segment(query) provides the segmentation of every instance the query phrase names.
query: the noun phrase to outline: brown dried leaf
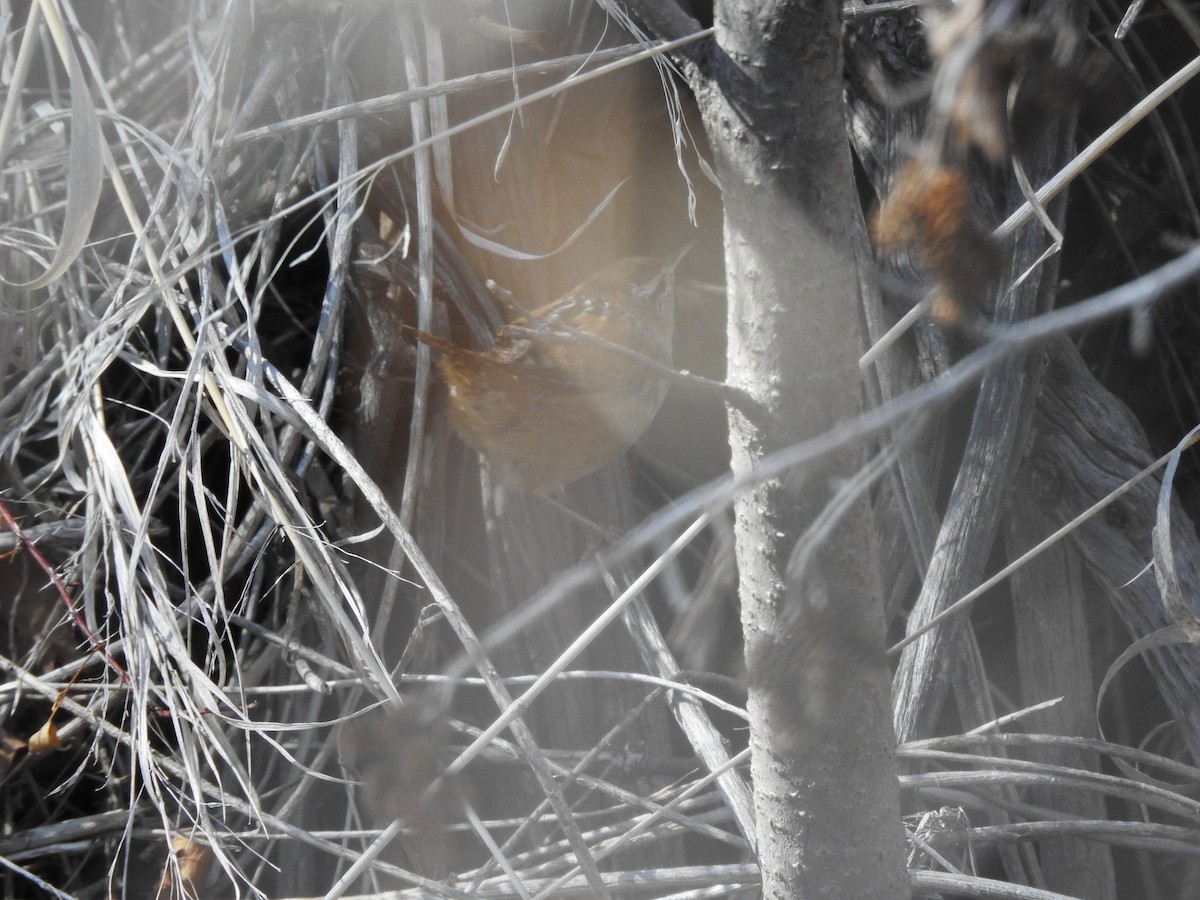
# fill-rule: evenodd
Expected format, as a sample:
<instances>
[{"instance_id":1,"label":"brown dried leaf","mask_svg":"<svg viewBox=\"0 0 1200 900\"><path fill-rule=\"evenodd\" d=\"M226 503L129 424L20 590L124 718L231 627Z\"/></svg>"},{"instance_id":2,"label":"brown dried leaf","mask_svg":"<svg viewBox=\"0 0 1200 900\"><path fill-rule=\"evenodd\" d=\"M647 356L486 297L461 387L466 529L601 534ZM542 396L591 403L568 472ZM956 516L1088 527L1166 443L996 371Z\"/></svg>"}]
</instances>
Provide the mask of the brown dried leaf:
<instances>
[{"instance_id":1,"label":"brown dried leaf","mask_svg":"<svg viewBox=\"0 0 1200 900\"><path fill-rule=\"evenodd\" d=\"M37 754L64 749L65 745L59 740L57 727L53 721L53 714L34 735L29 738L27 745L29 754Z\"/></svg>"}]
</instances>

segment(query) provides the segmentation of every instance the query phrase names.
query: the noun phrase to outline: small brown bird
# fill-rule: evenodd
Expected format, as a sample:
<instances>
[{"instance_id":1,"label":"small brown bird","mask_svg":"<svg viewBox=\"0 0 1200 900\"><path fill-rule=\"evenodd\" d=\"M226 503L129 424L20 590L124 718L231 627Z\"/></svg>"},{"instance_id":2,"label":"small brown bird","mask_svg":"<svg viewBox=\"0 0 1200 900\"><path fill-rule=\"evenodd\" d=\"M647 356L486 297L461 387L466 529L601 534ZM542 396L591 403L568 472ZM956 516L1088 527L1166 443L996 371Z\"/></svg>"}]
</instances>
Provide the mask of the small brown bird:
<instances>
[{"instance_id":1,"label":"small brown bird","mask_svg":"<svg viewBox=\"0 0 1200 900\"><path fill-rule=\"evenodd\" d=\"M931 270L938 283L939 291L933 310L934 318L944 325L953 325L962 313L980 307L1002 272L1000 246L974 218L966 175L961 169L922 159L911 159L898 174L894 186L871 220L871 234L876 246L884 253L912 245L921 262Z\"/></svg>"},{"instance_id":2,"label":"small brown bird","mask_svg":"<svg viewBox=\"0 0 1200 900\"><path fill-rule=\"evenodd\" d=\"M442 354L437 364L448 388L449 419L463 441L485 457L498 471L504 482L535 492L544 492L600 469L630 447L652 422L668 389L667 375L656 366L671 367L674 312L674 268L676 263L635 256L612 263L558 299L504 326L488 351L472 351L420 332L417 336Z\"/></svg>"}]
</instances>

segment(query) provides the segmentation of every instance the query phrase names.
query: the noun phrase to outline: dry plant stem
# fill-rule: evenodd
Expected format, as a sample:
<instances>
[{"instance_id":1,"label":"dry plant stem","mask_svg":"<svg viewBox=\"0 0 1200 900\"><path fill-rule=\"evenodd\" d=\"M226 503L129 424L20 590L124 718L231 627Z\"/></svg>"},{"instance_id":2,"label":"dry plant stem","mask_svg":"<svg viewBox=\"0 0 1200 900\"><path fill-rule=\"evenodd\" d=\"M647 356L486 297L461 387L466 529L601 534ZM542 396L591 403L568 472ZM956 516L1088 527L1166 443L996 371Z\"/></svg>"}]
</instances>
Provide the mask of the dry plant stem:
<instances>
[{"instance_id":1,"label":"dry plant stem","mask_svg":"<svg viewBox=\"0 0 1200 900\"><path fill-rule=\"evenodd\" d=\"M847 20L894 14L896 12L939 4L942 0L879 0L868 5L850 0L842 9L842 17Z\"/></svg>"},{"instance_id":2,"label":"dry plant stem","mask_svg":"<svg viewBox=\"0 0 1200 900\"><path fill-rule=\"evenodd\" d=\"M1126 11L1115 32L1115 37L1119 40L1123 40L1129 32L1145 4L1145 0L1132 0Z\"/></svg>"},{"instance_id":3,"label":"dry plant stem","mask_svg":"<svg viewBox=\"0 0 1200 900\"><path fill-rule=\"evenodd\" d=\"M688 693L672 692L670 696L671 707L676 719L696 754L712 773L729 759L728 747L698 698ZM682 673L644 598L639 596L623 613L626 625L648 667L661 678L671 680L679 678ZM753 850L756 846L753 799L747 783L737 771L731 769L720 776L717 783L735 817L739 829Z\"/></svg>"},{"instance_id":4,"label":"dry plant stem","mask_svg":"<svg viewBox=\"0 0 1200 900\"><path fill-rule=\"evenodd\" d=\"M81 616L74 600L54 568L37 547L24 533L18 523L4 503L0 501L0 522L14 538L16 543L31 557L53 585L70 617L92 648L95 653L103 657L106 663L127 686L130 680L124 669L109 653Z\"/></svg>"},{"instance_id":5,"label":"dry plant stem","mask_svg":"<svg viewBox=\"0 0 1200 900\"><path fill-rule=\"evenodd\" d=\"M336 107L292 118L231 135L226 138L226 147L261 140L273 140L290 131L306 130L350 118L364 119L402 108L417 101L448 97L500 84L507 84L520 77L577 72L590 64L617 62L642 51L643 47L635 43L623 46L583 53L454 78L371 99L344 103Z\"/></svg>"},{"instance_id":6,"label":"dry plant stem","mask_svg":"<svg viewBox=\"0 0 1200 900\"><path fill-rule=\"evenodd\" d=\"M998 524L1007 486L1009 464L1032 409L1037 377L1026 357L1014 357L984 376L967 446L922 590L909 620L909 630L916 630L981 579ZM902 741L927 734L940 711L945 694L950 663L962 623L957 620L929 633L904 650L895 682L895 720L897 736ZM1035 311L1040 278L1030 278L1016 298L1023 319ZM1018 263L1032 261L1041 251L1035 245Z\"/></svg>"},{"instance_id":7,"label":"dry plant stem","mask_svg":"<svg viewBox=\"0 0 1200 900\"><path fill-rule=\"evenodd\" d=\"M516 305L534 310L556 299L607 261L631 255L632 232L623 216L633 203L628 188L617 190L638 162L640 131L617 127L645 105L658 106L647 84L650 66L620 71L626 62L607 67L608 78L546 103L563 85L536 91L509 84L454 102L450 127L435 138L470 129L453 140L454 213L459 223L475 223L457 236L477 268L512 292ZM561 570L590 555L586 534L542 498L485 483L482 543L487 547L486 583L460 594L471 621L489 622L520 609ZM493 653L494 663L507 672L545 672L567 653L583 652L613 668L638 667L634 646L619 627L589 631L595 605L604 606L604 589L597 584L579 592L551 615L541 616ZM544 746L562 748L592 747L640 701L645 691L631 684L565 683L550 677L518 700L523 718ZM572 50L625 39L594 6L577 7L568 28L566 6L536 0L523 0L512 8L544 15L556 49ZM561 495L563 503L620 532L627 524L618 508L630 489L628 474L617 464L572 484ZM530 53L501 41L483 43L448 39L448 70L461 71L464 63L484 69ZM489 802L526 810L541 803L545 790L527 778L494 779L487 787ZM660 703L657 715L644 717L629 741L637 749L652 753L666 750L669 722ZM682 848L677 840L641 845L623 860L626 866L662 864ZM533 460L553 449L533 432L524 453ZM538 259L540 250L569 245L567 252ZM603 153L578 153L583 145L602 147ZM474 46L467 61L454 55ZM617 771L615 780L634 777ZM498 109L512 115L497 119Z\"/></svg>"},{"instance_id":8,"label":"dry plant stem","mask_svg":"<svg viewBox=\"0 0 1200 900\"><path fill-rule=\"evenodd\" d=\"M661 375L684 387L711 393L722 398L729 404L750 414L754 411L753 400L742 391L726 383L671 368L629 348L616 344L597 335L575 329L558 332L512 325L508 325L505 332L514 337L531 339L568 345L580 343L596 347L623 359L627 359L651 372Z\"/></svg>"},{"instance_id":9,"label":"dry plant stem","mask_svg":"<svg viewBox=\"0 0 1200 900\"><path fill-rule=\"evenodd\" d=\"M8 147L11 142L12 127L23 93L24 84L33 58L33 52L38 45L37 38L40 22L41 6L37 3L31 3L24 28L25 32L11 73L3 110L0 114L0 166L6 161Z\"/></svg>"},{"instance_id":10,"label":"dry plant stem","mask_svg":"<svg viewBox=\"0 0 1200 900\"><path fill-rule=\"evenodd\" d=\"M417 199L418 257L417 327L424 331L431 330L433 311L433 186L431 156L432 149L427 142L429 127L428 107L424 100L412 102L410 110L413 143L421 147L414 152L415 189ZM411 530L416 508L417 491L424 482L425 429L432 374L432 353L428 346L418 342L412 410L399 516L405 530ZM421 56L415 34L414 13L406 10L401 16L398 24L405 74L409 87L415 89L422 87L419 63Z\"/></svg>"},{"instance_id":11,"label":"dry plant stem","mask_svg":"<svg viewBox=\"0 0 1200 900\"><path fill-rule=\"evenodd\" d=\"M33 872L4 857L0 857L0 866L21 877L58 900L73 900L72 895L64 893L45 881Z\"/></svg>"},{"instance_id":12,"label":"dry plant stem","mask_svg":"<svg viewBox=\"0 0 1200 900\"><path fill-rule=\"evenodd\" d=\"M901 746L898 752L903 755L910 753L916 754L927 749L970 749L996 746L1015 747L1071 747L1091 753L1096 753L1128 765L1128 771L1137 766L1142 778L1151 779L1150 772L1155 772L1154 779L1168 778L1175 782L1190 783L1200 781L1200 769L1147 751L1102 740L1040 734L992 732L955 735L913 742Z\"/></svg>"},{"instance_id":13,"label":"dry plant stem","mask_svg":"<svg viewBox=\"0 0 1200 900\"><path fill-rule=\"evenodd\" d=\"M1020 474L1019 484L1053 523L1062 523L1100 497L1139 475L1153 459L1143 431L1126 408L1099 385L1069 341L1059 341L1050 360L1050 376L1039 404L1028 459ZM1152 538L1161 478L1141 478L1130 491L1072 532L1071 539L1108 595L1108 600L1136 640L1175 623L1164 606L1157 583L1145 567L1153 557ZM1147 663L1193 757L1200 760L1200 713L1194 699L1200 692L1200 649L1183 643L1146 654ZM1184 597L1200 597L1200 541L1177 500L1172 502L1172 535L1178 575Z\"/></svg>"},{"instance_id":14,"label":"dry plant stem","mask_svg":"<svg viewBox=\"0 0 1200 900\"><path fill-rule=\"evenodd\" d=\"M644 696L638 704L628 711L623 721L616 724L588 751L581 753L570 753L572 768L568 771L556 769L566 789L582 786L590 788L584 799L591 793L615 795L620 793L636 799L632 805L648 807L637 795L585 774L594 764L621 755L609 752L608 747L620 740L637 739L630 727L649 710L657 706L663 691L655 690ZM471 873L475 886L494 873L497 864L506 861L521 863L532 854L520 854L509 859L507 849L523 846L527 842L528 832L537 827L548 803L543 800L506 839L503 847L498 847L491 861L482 868ZM605 833L612 835L625 834L629 819L622 824L611 824L585 834L590 846L597 847ZM726 838L726 834L692 819L686 825L677 820L672 824L663 823L665 829L684 827L693 827L700 833L721 839ZM533 853L553 853L552 849L543 843ZM646 835L648 843L658 839L655 835ZM617 763L617 770L627 770L626 766ZM547 757L564 755L547 753ZM584 780L589 780L591 784L585 785Z\"/></svg>"},{"instance_id":15,"label":"dry plant stem","mask_svg":"<svg viewBox=\"0 0 1200 900\"><path fill-rule=\"evenodd\" d=\"M1062 702L1063 697L1058 697L1035 704L1002 716L978 726L965 733L971 735L978 735L987 734L1012 723L1019 722L1039 711L1051 708Z\"/></svg>"},{"instance_id":16,"label":"dry plant stem","mask_svg":"<svg viewBox=\"0 0 1200 900\"><path fill-rule=\"evenodd\" d=\"M637 836L666 815L674 810L692 796L708 786L718 778L736 766L743 765L750 751L746 750L728 759L713 771L705 775L675 795L670 801L654 812L638 821L631 829L620 836L612 846L596 853L597 859L602 859L614 852L627 840ZM559 896L555 891L580 871L576 867L544 889L538 896L539 900Z\"/></svg>"},{"instance_id":17,"label":"dry plant stem","mask_svg":"<svg viewBox=\"0 0 1200 900\"><path fill-rule=\"evenodd\" d=\"M285 835L308 845L339 857L352 860L359 855L348 849L264 812L245 802L213 783L195 781L193 775L174 759L147 748L141 748L154 757L154 764L181 784L185 784L201 792L205 797L252 822L261 824L277 830L280 835ZM62 700L62 709L91 724L94 728L119 744L133 748L134 738L105 719L94 716L88 709L67 697ZM15 663L0 657L0 667L32 691L52 700L59 696L59 690L44 686L38 678ZM436 895L465 896L422 877L385 863L376 863L379 869L422 887Z\"/></svg>"},{"instance_id":18,"label":"dry plant stem","mask_svg":"<svg viewBox=\"0 0 1200 900\"><path fill-rule=\"evenodd\" d=\"M468 121L461 122L440 133L412 143L400 150L386 155L358 174L356 181L366 182L390 166L420 151L473 129L484 123L513 113L533 103L554 97L566 90L609 75L642 61L666 55L711 36L711 29L698 30L673 41L652 46L630 56L585 72L577 73L559 83L523 96L511 102L500 104Z\"/></svg>"},{"instance_id":19,"label":"dry plant stem","mask_svg":"<svg viewBox=\"0 0 1200 900\"><path fill-rule=\"evenodd\" d=\"M900 755L905 758L936 763L941 767L935 772L900 776L904 788L916 790L926 786L946 787L975 785L1036 784L1081 788L1120 798L1164 812L1194 819L1200 814L1200 803L1170 787L1165 788L1142 781L1043 763L962 753L951 753L940 751L903 749ZM981 768L950 769L951 764Z\"/></svg>"},{"instance_id":20,"label":"dry plant stem","mask_svg":"<svg viewBox=\"0 0 1200 900\"><path fill-rule=\"evenodd\" d=\"M768 11L742 2L716 4L717 40L691 56L688 74L702 111L723 193L729 302L729 369L734 383L760 405L755 413L730 412L734 474L749 474L765 454L822 433L860 411L860 385L855 362L861 350L853 240L859 217L841 102L840 47L839 3L776 3ZM850 453L801 488L775 481L758 484L736 500L736 535L743 625L750 685L752 773L764 894L768 896L907 896L882 639L882 609L865 555L871 543L865 511L860 505L846 515L802 571L788 572L790 551L831 497L825 480L855 474L858 454ZM840 655L849 631L838 623L862 625L863 652ZM854 690L855 716L837 715L848 690ZM661 8L639 3L638 12L661 20ZM838 661L830 672L828 648Z\"/></svg>"},{"instance_id":21,"label":"dry plant stem","mask_svg":"<svg viewBox=\"0 0 1200 900\"><path fill-rule=\"evenodd\" d=\"M1037 200L1044 205L1061 192L1114 143L1200 72L1200 57L1196 57L1157 87L1116 122L1095 139L1057 172L1036 193ZM1006 237L1014 233L1018 227L1031 219L1034 215L1033 205L1026 201L1015 210L994 232L997 237Z\"/></svg>"},{"instance_id":22,"label":"dry plant stem","mask_svg":"<svg viewBox=\"0 0 1200 900\"><path fill-rule=\"evenodd\" d=\"M625 897L707 896L704 894L681 894L692 889L696 891L719 889L726 894L740 890L753 890L757 884L757 872L752 864L719 865L645 869L603 873L604 885ZM569 883L556 886L557 878L524 878L524 886L527 892L542 892L554 885L554 898L588 900L595 896L590 886L580 877L573 878ZM519 896L512 884L496 879L486 883L470 895L478 900L506 898ZM399 890L347 896L343 900L420 900L428 895L418 890ZM285 900L316 900L296 897Z\"/></svg>"},{"instance_id":23,"label":"dry plant stem","mask_svg":"<svg viewBox=\"0 0 1200 900\"><path fill-rule=\"evenodd\" d=\"M890 474L897 512L890 515L888 504L876 504L876 532L890 539L896 531L904 531L910 563L923 579L933 551L941 517L935 501L935 485L944 462L943 417L931 417L933 421L899 449L898 463ZM872 250L865 236L856 245L859 262L864 319L871 349L859 360L874 405L884 405L945 370L921 365L917 355L898 348L888 353L888 348L931 304L926 301L917 304L894 325L881 296ZM860 76L849 80L848 112L852 118L851 139L878 196L886 196L909 148L918 142L926 120L922 111L913 108L895 109L880 106L870 91L855 90L865 78L860 71L879 64L869 48L862 48L850 58L851 69ZM942 335L923 330L914 335L918 344L942 340ZM937 361L938 354L931 351L929 358ZM899 518L902 529L897 529L895 518Z\"/></svg>"},{"instance_id":24,"label":"dry plant stem","mask_svg":"<svg viewBox=\"0 0 1200 900\"><path fill-rule=\"evenodd\" d=\"M799 467L815 465L839 451L883 431L915 413L937 407L1005 359L1061 333L1144 305L1200 273L1200 245L1156 270L1084 302L996 332L995 339L959 363L943 377L912 390L887 405L835 426L830 431L769 454L753 472L737 477L731 475L696 489L638 525L613 547L565 572L518 610L492 628L481 644L474 638L464 644L468 659L456 670L460 673L487 660L483 649L500 645L568 597L570 593L593 579L602 566L613 566L630 558L639 549L661 538L702 511L717 508L750 486L779 477ZM304 406L295 388L270 366L263 367L271 382L275 384L319 446L346 469L379 514L388 509L386 500L323 421ZM433 596L454 604L429 564L418 552L417 572L432 579ZM416 543L385 516L385 522L406 548L416 549ZM484 674L489 686L495 677L490 668ZM69 674L75 668L67 665L59 671Z\"/></svg>"},{"instance_id":25,"label":"dry plant stem","mask_svg":"<svg viewBox=\"0 0 1200 900\"><path fill-rule=\"evenodd\" d=\"M923 577L926 560L932 556L939 520L931 481L940 462L940 454L930 448L937 446L938 428L925 428L923 433L899 448L897 464L892 474L892 488L898 502L900 515L911 549ZM905 354L889 353L879 357L873 369L865 373L872 388L872 398L878 406L888 402L921 382L921 374L913 360ZM858 248L865 326L872 345L876 346L887 326L878 285L868 275L873 269L870 250L865 244L865 237Z\"/></svg>"},{"instance_id":26,"label":"dry plant stem","mask_svg":"<svg viewBox=\"0 0 1200 900\"><path fill-rule=\"evenodd\" d=\"M1033 409L1039 378L1037 353L1014 356L987 373L981 384L969 437L923 587L908 622L908 631L916 630L980 580L996 533L1014 460L1018 458ZM922 637L903 652L895 680L895 719L897 736L902 742L928 733L941 710L955 648L963 623L959 619ZM998 306L996 318L1007 325L1027 319L1049 308L1058 261L1054 258L1026 279ZM1042 256L1042 230L1028 227L1018 234L1009 270L1010 280L1016 280ZM1062 133L1034 169L1039 172L1057 168L1057 159L1065 156L1071 135ZM1072 17L1078 19L1083 5L1075 2Z\"/></svg>"},{"instance_id":27,"label":"dry plant stem","mask_svg":"<svg viewBox=\"0 0 1200 900\"><path fill-rule=\"evenodd\" d=\"M964 628L957 654L950 662L952 669L951 679L954 685L953 697L959 721L990 723L998 720L978 638L972 629ZM1004 846L998 849L1007 879L1017 884L1027 884L1040 880L1040 867L1031 847L1024 846ZM1014 787L1002 784L995 792L996 797L990 798L993 808L990 812L993 821L1003 824L1010 824L1010 810L1019 807L1019 797Z\"/></svg>"},{"instance_id":28,"label":"dry plant stem","mask_svg":"<svg viewBox=\"0 0 1200 900\"><path fill-rule=\"evenodd\" d=\"M1086 598L1078 552L1073 546L1060 544L1013 574L1013 600L1017 637L1017 667L1021 684L1021 700L1027 704L1046 697L1064 697L1054 709L1026 718L1024 728L1082 737L1095 737L1091 652L1085 607ZM1044 842L1039 848L1042 871L1048 888L1099 900L1116 900L1112 857L1107 847L1093 842L1064 840ZM1018 556L1033 537L1053 529L1026 491L1015 491L1010 510L1007 541L1011 556ZM1031 802L1084 819L1103 819L1106 813L1103 799L1095 794L1061 790L1033 792ZM1034 757L1048 763L1092 771L1099 769L1098 756L1074 748L1059 747L1043 751Z\"/></svg>"},{"instance_id":29,"label":"dry plant stem","mask_svg":"<svg viewBox=\"0 0 1200 900\"><path fill-rule=\"evenodd\" d=\"M506 711L514 705L511 695L500 680L494 666L480 644L473 630L410 535L401 525L387 500L349 452L330 430L327 424L306 408L292 385L274 371L272 380L278 390L299 406L297 410L314 435L345 469L366 501L394 537L410 563L425 582L475 667L487 681L489 690L501 709ZM554 781L547 762L540 752L529 728L518 716L513 716L509 724L539 784L549 799L565 832L574 838L574 845L586 872L591 869L594 881L595 868L566 802Z\"/></svg>"},{"instance_id":30,"label":"dry plant stem","mask_svg":"<svg viewBox=\"0 0 1200 900\"><path fill-rule=\"evenodd\" d=\"M637 692L624 689L602 691L594 684L557 685L554 676L587 648L604 648L597 653L617 667L633 664L633 652L618 629L586 628L592 612L573 604L540 621L517 641L495 652L496 664L544 675L528 688L486 729L491 738L477 737L469 748L447 766L447 772L455 773L492 740L508 728L496 724L517 717L513 724L525 724L548 747L588 746L601 736L605 726L624 714L612 706L628 707L627 698ZM553 565L563 565L581 551L573 531L563 528L561 516L535 498L514 493L504 497L504 509L493 517L494 524L490 530L492 602L507 608L519 606L519 600L550 578ZM521 790L513 783L510 798L525 807L541 800L535 790ZM581 833L571 846L573 856L593 867L591 848L580 854L586 842ZM556 778L554 785L560 796L568 787ZM600 884L598 872L590 880L594 887ZM540 793L553 801L541 783ZM569 826L579 832L579 825L573 820ZM565 643L569 649L558 653Z\"/></svg>"},{"instance_id":31,"label":"dry plant stem","mask_svg":"<svg viewBox=\"0 0 1200 900\"><path fill-rule=\"evenodd\" d=\"M1042 206L1048 203L1080 175L1118 140L1200 72L1200 56L1188 63L1152 91L1058 171L1036 191L1035 200ZM871 346L860 358L860 364L864 369L913 325L928 308L932 298L928 296L913 307L904 317L885 333L875 337ZM1035 217L1035 205L1027 199L993 231L997 238L1008 238L1022 225Z\"/></svg>"},{"instance_id":32,"label":"dry plant stem","mask_svg":"<svg viewBox=\"0 0 1200 900\"><path fill-rule=\"evenodd\" d=\"M122 833L129 825L130 811L121 809L87 816L81 816L38 827L30 828L0 841L0 856L10 857L28 854L41 849L80 840L95 841L103 835Z\"/></svg>"},{"instance_id":33,"label":"dry plant stem","mask_svg":"<svg viewBox=\"0 0 1200 900\"><path fill-rule=\"evenodd\" d=\"M659 803L659 794L650 799L583 772L579 763L572 769L552 761L551 768L557 778L574 783L609 797L631 810L643 810L657 820L665 817L672 826L723 843L740 850L745 850L745 843L728 832L708 824L706 820L716 818L727 820L729 815L720 809L699 815L681 811L680 807L691 807L691 802L673 804L670 808ZM519 753L510 742L495 738L487 751L488 758L508 764L523 764ZM561 853L570 850L565 840L552 845L543 844L517 858L531 859L551 859L561 868ZM703 776L705 785L715 778L723 777L732 766L743 765L746 760L743 752L715 769L710 775ZM522 821L518 829L534 823L543 811L541 806ZM489 869L486 865L484 869L463 873L463 878L477 879L481 871ZM464 733L476 736L480 730L464 727ZM634 813L637 819L645 818L642 813ZM694 766L687 774L695 775ZM617 833L624 834L624 829L620 828Z\"/></svg>"},{"instance_id":34,"label":"dry plant stem","mask_svg":"<svg viewBox=\"0 0 1200 900\"><path fill-rule=\"evenodd\" d=\"M1005 580L1038 555L1052 547L1084 523L1090 520L1119 498L1133 490L1143 479L1148 478L1166 465L1170 457L1169 453L1132 475L1114 489L1076 515L1037 544L1026 551L950 605L919 628L911 631L888 650L890 656L898 655L902 650L951 617L965 613L967 607L991 589ZM1029 477L1022 473L1021 478Z\"/></svg>"},{"instance_id":35,"label":"dry plant stem","mask_svg":"<svg viewBox=\"0 0 1200 900\"><path fill-rule=\"evenodd\" d=\"M912 870L910 874L913 897L942 897L948 894L963 897L995 898L999 900L1073 900L1074 896L972 876L925 870Z\"/></svg>"},{"instance_id":36,"label":"dry plant stem","mask_svg":"<svg viewBox=\"0 0 1200 900\"><path fill-rule=\"evenodd\" d=\"M435 243L433 232L433 190L428 133L430 129L427 103L423 98L412 102L409 109L413 143L423 145L414 154L414 192L416 196L417 240L417 325L426 332L433 327L433 272ZM432 375L432 357L429 347L418 343L408 434L408 452L405 458L398 514L401 525L407 531L412 532L419 490L427 481L427 460L426 431ZM397 21L405 79L412 90L421 89L419 61L421 57L416 38L413 12L405 11ZM374 634L388 635L398 587L397 581L390 578L380 596L373 623ZM388 562L389 569L400 570L405 559L399 544L393 544ZM388 302L391 298L385 295L370 301L377 304Z\"/></svg>"},{"instance_id":37,"label":"dry plant stem","mask_svg":"<svg viewBox=\"0 0 1200 900\"><path fill-rule=\"evenodd\" d=\"M1094 819L1090 820L1065 820L1024 822L1003 826L982 826L968 829L962 832L946 832L932 840L933 845L945 852L965 845L976 849L1003 843L1071 839L1076 838L1090 842L1102 842L1109 845L1145 849L1195 856L1200 854L1200 832L1190 828L1152 823ZM1073 896L1081 892L1072 891Z\"/></svg>"},{"instance_id":38,"label":"dry plant stem","mask_svg":"<svg viewBox=\"0 0 1200 900\"><path fill-rule=\"evenodd\" d=\"M490 741L501 733L549 687L556 679L623 611L628 605L638 599L653 580L670 562L708 524L708 515L699 518L662 554L614 600L612 604L567 647L503 713L484 730L482 734L446 768L450 775L462 770Z\"/></svg>"}]
</instances>

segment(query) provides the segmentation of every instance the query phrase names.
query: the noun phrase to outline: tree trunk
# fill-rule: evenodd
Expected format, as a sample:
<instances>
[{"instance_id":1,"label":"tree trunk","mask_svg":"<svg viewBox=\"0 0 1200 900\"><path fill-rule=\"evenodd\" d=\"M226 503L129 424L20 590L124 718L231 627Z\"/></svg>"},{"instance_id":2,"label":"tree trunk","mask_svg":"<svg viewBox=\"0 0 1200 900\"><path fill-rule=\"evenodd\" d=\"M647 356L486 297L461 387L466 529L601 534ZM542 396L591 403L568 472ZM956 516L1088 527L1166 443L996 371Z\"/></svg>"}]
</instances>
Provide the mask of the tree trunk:
<instances>
[{"instance_id":1,"label":"tree trunk","mask_svg":"<svg viewBox=\"0 0 1200 900\"><path fill-rule=\"evenodd\" d=\"M717 43L691 59L698 74L693 80L722 186L729 304L729 370L732 382L753 398L754 411L731 413L732 466L739 475L751 472L762 456L823 432L861 410L861 386L856 361L862 350L854 237L862 228L843 115L838 3L826 0L769 4L717 3ZM831 499L830 482L856 474L860 454L847 453L818 472L806 471L804 481L773 480L744 494L736 504L736 530L742 618L750 683L751 747L760 862L765 896L899 897L908 895L883 643L882 612L872 571L868 520L863 503L855 503L816 544L801 539ZM814 550L788 560L797 545Z\"/></svg>"}]
</instances>

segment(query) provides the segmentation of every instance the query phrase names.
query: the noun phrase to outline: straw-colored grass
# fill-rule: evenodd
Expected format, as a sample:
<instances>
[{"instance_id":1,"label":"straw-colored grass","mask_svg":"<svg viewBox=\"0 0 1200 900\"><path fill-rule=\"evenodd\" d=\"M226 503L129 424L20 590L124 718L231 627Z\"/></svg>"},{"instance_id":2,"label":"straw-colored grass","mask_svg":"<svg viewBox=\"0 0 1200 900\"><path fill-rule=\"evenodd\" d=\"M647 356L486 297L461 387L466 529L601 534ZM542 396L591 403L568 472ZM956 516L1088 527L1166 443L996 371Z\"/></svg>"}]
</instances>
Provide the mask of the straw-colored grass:
<instances>
[{"instance_id":1,"label":"straw-colored grass","mask_svg":"<svg viewBox=\"0 0 1200 900\"><path fill-rule=\"evenodd\" d=\"M631 193L669 182L676 206L662 256L694 236L719 247L721 217L677 78L663 63L671 50L582 11L560 55L543 49L558 33L499 21L502 4L458 5L328 2L88 4L40 0L0 18L0 67L7 89L0 118L0 532L1 892L9 896L399 897L754 896L755 829L729 531L730 503L755 480L796 475L865 437L881 448L808 531L801 553L827 539L842 507L871 494L888 569L894 666L918 636L904 627L926 567L887 496L904 454L953 443L929 424L1005 360L1063 333L1146 305L1200 271L1194 246L1160 268L1031 322L994 326L951 367L891 396L860 418L764 460L749 481L704 468L698 420L706 414L721 446L725 390L679 379L696 432L648 438L677 448L665 462L641 457L544 499L497 488L447 429L431 353L403 337L398 323L484 341L502 317L485 277L554 294L603 254L626 255L646 242ZM1177 713L1197 681L1187 598L1195 534L1169 488L1193 431L1150 469L1136 451L1105 489L1037 535L1011 537L1006 568L928 622L963 621L972 651L958 665L957 734L906 743L899 750L914 895L1063 897L1039 886L1039 849L1060 838L1114 848L1121 888L1161 897L1194 873L1200 844L1194 723ZM1097 720L1140 729L1139 700L1121 693L1129 658L1153 650L1150 684L1179 720L1180 741L1156 732L1056 736L1055 707L1025 711L1002 658L963 613L1075 540L1092 590L1114 604L1087 662L1110 673L1084 702ZM1150 524L1121 547L1182 575L1157 581L1162 623L1124 597L1093 528L1124 503ZM612 114L638 124L586 160L595 182L528 162L582 120ZM1186 235L1195 235L1195 148L1154 114ZM1042 204L1093 167L1151 106L1143 102L1036 194ZM702 284L720 260L693 260L679 301L718 334L723 325ZM903 334L919 315L904 318L861 362L868 373L890 352L918 356ZM1197 67L1195 60L1155 84L1165 109ZM453 54L472 40L503 61L472 68ZM1034 203L1011 211L1002 234L1036 216ZM1133 639L1119 626L1157 633L1114 662ZM1095 816L1058 802L1069 792L1088 798Z\"/></svg>"}]
</instances>

